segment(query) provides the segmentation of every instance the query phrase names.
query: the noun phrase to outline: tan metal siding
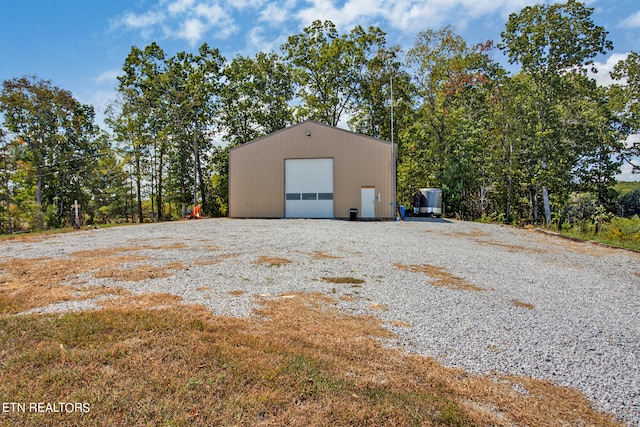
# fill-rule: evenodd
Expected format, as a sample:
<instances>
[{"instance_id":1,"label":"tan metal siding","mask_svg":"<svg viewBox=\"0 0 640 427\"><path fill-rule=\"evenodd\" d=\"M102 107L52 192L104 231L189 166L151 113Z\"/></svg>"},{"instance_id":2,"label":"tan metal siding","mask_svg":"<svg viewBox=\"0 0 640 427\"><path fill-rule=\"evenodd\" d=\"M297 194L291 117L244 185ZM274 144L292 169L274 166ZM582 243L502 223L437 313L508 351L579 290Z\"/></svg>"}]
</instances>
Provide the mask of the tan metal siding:
<instances>
[{"instance_id":1,"label":"tan metal siding","mask_svg":"<svg viewBox=\"0 0 640 427\"><path fill-rule=\"evenodd\" d=\"M376 218L392 218L391 196L392 178L391 145L383 141L313 122L307 121L231 150L229 179L230 217L254 217L277 218L284 217L284 159L327 158L334 158L334 216L340 218L349 218L349 208L360 208L360 187L365 186L374 186L381 195L381 202L376 204Z\"/></svg>"}]
</instances>

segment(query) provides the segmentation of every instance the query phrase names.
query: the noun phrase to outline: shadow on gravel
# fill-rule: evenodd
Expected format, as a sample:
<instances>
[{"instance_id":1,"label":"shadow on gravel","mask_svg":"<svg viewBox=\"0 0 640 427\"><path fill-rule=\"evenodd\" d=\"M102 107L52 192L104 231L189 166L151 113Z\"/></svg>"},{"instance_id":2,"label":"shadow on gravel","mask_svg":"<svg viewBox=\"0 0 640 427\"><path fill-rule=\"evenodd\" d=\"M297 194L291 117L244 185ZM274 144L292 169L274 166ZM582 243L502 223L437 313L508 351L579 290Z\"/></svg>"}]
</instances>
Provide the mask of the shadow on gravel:
<instances>
[{"instance_id":1,"label":"shadow on gravel","mask_svg":"<svg viewBox=\"0 0 640 427\"><path fill-rule=\"evenodd\" d=\"M441 218L421 217L405 217L404 221L411 222L420 222L441 223L447 223L449 224L453 222L446 219Z\"/></svg>"}]
</instances>

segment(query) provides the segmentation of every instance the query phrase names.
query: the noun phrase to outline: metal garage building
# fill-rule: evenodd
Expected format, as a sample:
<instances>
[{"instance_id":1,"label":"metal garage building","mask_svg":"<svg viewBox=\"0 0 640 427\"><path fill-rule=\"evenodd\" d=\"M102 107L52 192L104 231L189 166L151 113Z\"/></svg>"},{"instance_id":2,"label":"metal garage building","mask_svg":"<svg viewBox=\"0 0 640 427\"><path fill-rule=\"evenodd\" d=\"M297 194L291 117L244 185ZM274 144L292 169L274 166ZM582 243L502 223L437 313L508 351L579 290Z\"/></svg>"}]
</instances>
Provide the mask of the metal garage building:
<instances>
[{"instance_id":1,"label":"metal garage building","mask_svg":"<svg viewBox=\"0 0 640 427\"><path fill-rule=\"evenodd\" d=\"M392 148L389 142L311 121L306 121L231 149L229 155L229 216L239 218L349 218L351 209L358 209L358 219L393 219L392 194L393 181Z\"/></svg>"}]
</instances>

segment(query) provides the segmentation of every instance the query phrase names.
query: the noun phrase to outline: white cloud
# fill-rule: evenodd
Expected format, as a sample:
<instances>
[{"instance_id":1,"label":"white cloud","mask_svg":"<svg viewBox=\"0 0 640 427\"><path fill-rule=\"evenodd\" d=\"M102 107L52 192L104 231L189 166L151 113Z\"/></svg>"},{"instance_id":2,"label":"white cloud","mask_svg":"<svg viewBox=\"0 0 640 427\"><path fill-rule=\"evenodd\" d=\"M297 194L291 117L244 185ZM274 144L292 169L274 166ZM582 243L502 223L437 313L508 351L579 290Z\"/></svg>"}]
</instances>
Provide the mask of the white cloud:
<instances>
[{"instance_id":1,"label":"white cloud","mask_svg":"<svg viewBox=\"0 0 640 427\"><path fill-rule=\"evenodd\" d=\"M621 173L615 177L619 181L640 181L640 174L636 173L634 175L633 170L634 168L629 163L625 163L621 168ZM640 143L640 135L630 135L626 141L626 146L630 147L635 144ZM634 158L629 161L638 168L640 168L640 158Z\"/></svg>"},{"instance_id":2,"label":"white cloud","mask_svg":"<svg viewBox=\"0 0 640 427\"><path fill-rule=\"evenodd\" d=\"M247 47L251 49L252 52L262 52L266 53L278 51L280 46L286 42L288 36L283 33L277 33L267 30L263 27L254 27L249 32L247 36Z\"/></svg>"},{"instance_id":3,"label":"white cloud","mask_svg":"<svg viewBox=\"0 0 640 427\"><path fill-rule=\"evenodd\" d=\"M232 6L236 9L240 10L249 9L258 9L262 7L265 3L265 0L234 0L230 6Z\"/></svg>"},{"instance_id":4,"label":"white cloud","mask_svg":"<svg viewBox=\"0 0 640 427\"><path fill-rule=\"evenodd\" d=\"M610 73L618 62L627 59L628 53L615 53L607 58L606 62L594 62L594 66L598 69L598 73L593 73L589 72L590 77L594 78L599 85L604 86L608 86L616 82L611 78Z\"/></svg>"},{"instance_id":5,"label":"white cloud","mask_svg":"<svg viewBox=\"0 0 640 427\"><path fill-rule=\"evenodd\" d=\"M137 29L144 29L155 25L163 22L166 18L163 12L149 11L139 15L132 12L128 12L121 18L120 23L128 28Z\"/></svg>"},{"instance_id":6,"label":"white cloud","mask_svg":"<svg viewBox=\"0 0 640 427\"><path fill-rule=\"evenodd\" d=\"M191 10L193 13L198 16L206 19L209 23L214 23L220 20L228 20L229 16L227 12L220 5L216 4L199 4Z\"/></svg>"},{"instance_id":7,"label":"white cloud","mask_svg":"<svg viewBox=\"0 0 640 427\"><path fill-rule=\"evenodd\" d=\"M215 37L224 39L237 32L238 28L234 20L233 9L243 8L258 7L263 4L265 0L242 0L229 5L223 0L161 0L147 12L138 14L131 12L126 13L118 20L117 25L130 29L141 30L142 35L147 38L153 37L154 33L160 31L164 38L174 38L184 40L193 46L205 39L210 31L215 30Z\"/></svg>"},{"instance_id":8,"label":"white cloud","mask_svg":"<svg viewBox=\"0 0 640 427\"><path fill-rule=\"evenodd\" d=\"M640 11L638 11L622 21L620 24L621 27L630 28L636 28L640 27Z\"/></svg>"},{"instance_id":9,"label":"white cloud","mask_svg":"<svg viewBox=\"0 0 640 427\"><path fill-rule=\"evenodd\" d=\"M384 0L347 0L342 7L336 7L333 0L312 0L310 7L304 8L299 10L296 15L305 27L316 20L329 21L333 22L339 29L355 25L364 18L370 18L377 19L388 14L383 7L387 4Z\"/></svg>"},{"instance_id":10,"label":"white cloud","mask_svg":"<svg viewBox=\"0 0 640 427\"><path fill-rule=\"evenodd\" d=\"M237 32L238 28L233 18L228 11L217 4L199 4L194 9L195 15L204 20L207 25L207 29L217 28L216 36L225 39Z\"/></svg>"},{"instance_id":11,"label":"white cloud","mask_svg":"<svg viewBox=\"0 0 640 427\"><path fill-rule=\"evenodd\" d=\"M451 20L458 29L463 28L471 21L488 17L494 18L496 14L500 15L504 20L510 13L519 11L525 6L535 4L537 0L399 0L392 2L381 0L346 0L342 6L337 6L338 2L334 0L309 0L310 6L299 10L296 14L304 26L317 19L330 20L338 27L343 29L357 24L364 20L385 21L394 29L404 32L414 33L431 28L436 28Z\"/></svg>"},{"instance_id":12,"label":"white cloud","mask_svg":"<svg viewBox=\"0 0 640 427\"><path fill-rule=\"evenodd\" d=\"M260 12L259 17L259 22L266 22L275 27L289 20L290 18L290 11L287 7L283 7L282 5L274 3L270 3Z\"/></svg>"},{"instance_id":13,"label":"white cloud","mask_svg":"<svg viewBox=\"0 0 640 427\"><path fill-rule=\"evenodd\" d=\"M121 70L107 70L98 75L94 80L97 83L114 83L117 81L117 77L121 74Z\"/></svg>"},{"instance_id":14,"label":"white cloud","mask_svg":"<svg viewBox=\"0 0 640 427\"><path fill-rule=\"evenodd\" d=\"M184 21L180 29L176 34L178 38L188 41L190 45L194 45L202 39L208 28L200 19L195 18L191 18Z\"/></svg>"},{"instance_id":15,"label":"white cloud","mask_svg":"<svg viewBox=\"0 0 640 427\"><path fill-rule=\"evenodd\" d=\"M173 15L180 14L185 12L193 7L194 0L174 0L176 1L169 2L167 8L168 12Z\"/></svg>"}]
</instances>

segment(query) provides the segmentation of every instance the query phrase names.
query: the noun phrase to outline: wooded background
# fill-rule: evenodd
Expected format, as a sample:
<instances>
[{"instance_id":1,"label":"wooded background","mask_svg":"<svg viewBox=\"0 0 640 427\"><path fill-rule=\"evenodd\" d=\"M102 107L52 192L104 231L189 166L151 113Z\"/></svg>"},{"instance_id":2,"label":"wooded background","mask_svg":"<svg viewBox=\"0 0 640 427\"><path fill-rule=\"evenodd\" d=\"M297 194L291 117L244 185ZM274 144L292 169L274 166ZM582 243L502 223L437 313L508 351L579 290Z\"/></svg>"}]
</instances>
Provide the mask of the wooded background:
<instances>
[{"instance_id":1,"label":"wooded background","mask_svg":"<svg viewBox=\"0 0 640 427\"><path fill-rule=\"evenodd\" d=\"M4 125L0 128L1 232L69 226L74 199L80 203L85 223L161 221L180 218L198 202L207 216L227 215L228 149L308 118L398 143L397 174L398 202L408 207L419 187L441 187L448 215L464 219L483 219L515 224L544 223L561 226L615 215L630 216L640 213L640 189L616 186L615 178L623 164L640 156L640 146L627 143L629 136L640 132L640 54L633 52L617 64L612 75L615 85L597 86L591 69L594 58L613 50L606 29L591 21L593 9L571 0L563 4L530 6L510 16L498 44L491 41L471 46L449 26L416 34L414 46L404 53L398 46L389 46L382 29L357 27L341 34L331 21L317 21L283 43L279 52L259 53L252 57L237 56L228 60L206 42L195 52L181 52L169 57L156 42L143 48L133 47L124 62L118 85L118 99L107 108L105 130L96 125L94 107L77 102L72 93L34 75L3 81L0 105ZM497 51L502 51L519 73L510 72L493 58Z\"/></svg>"}]
</instances>

